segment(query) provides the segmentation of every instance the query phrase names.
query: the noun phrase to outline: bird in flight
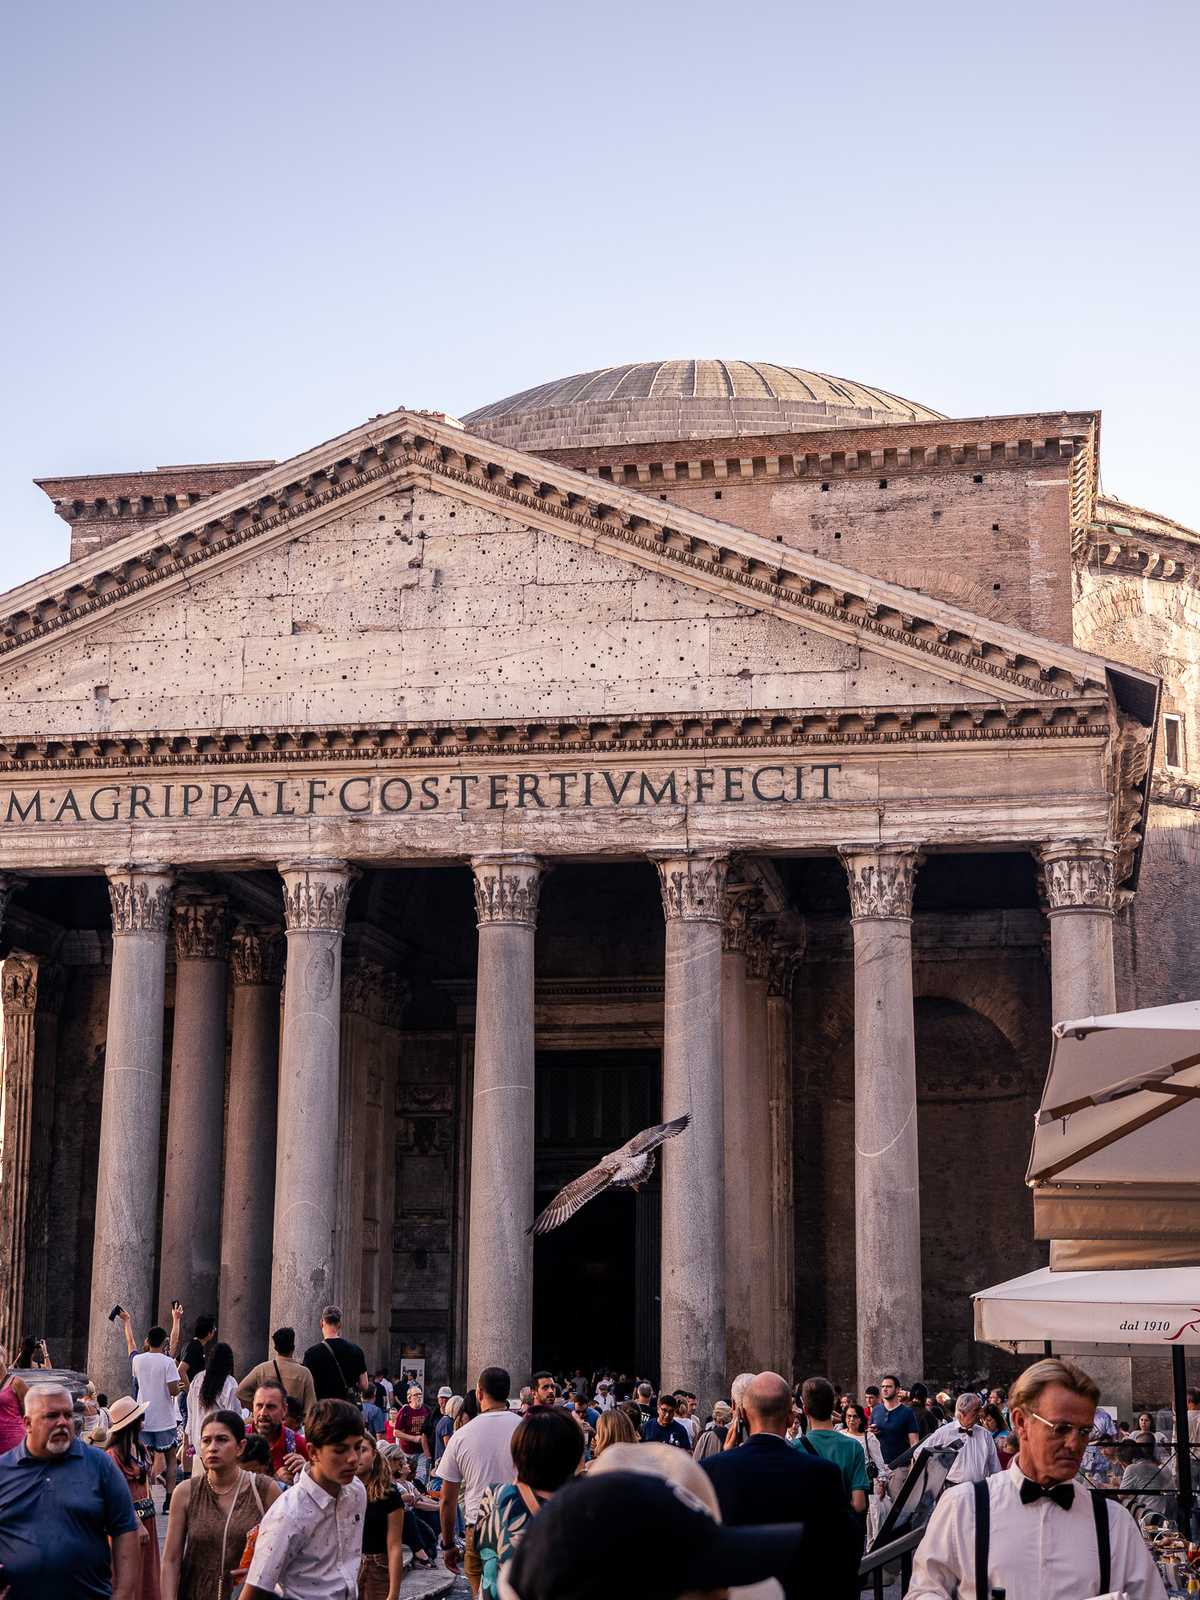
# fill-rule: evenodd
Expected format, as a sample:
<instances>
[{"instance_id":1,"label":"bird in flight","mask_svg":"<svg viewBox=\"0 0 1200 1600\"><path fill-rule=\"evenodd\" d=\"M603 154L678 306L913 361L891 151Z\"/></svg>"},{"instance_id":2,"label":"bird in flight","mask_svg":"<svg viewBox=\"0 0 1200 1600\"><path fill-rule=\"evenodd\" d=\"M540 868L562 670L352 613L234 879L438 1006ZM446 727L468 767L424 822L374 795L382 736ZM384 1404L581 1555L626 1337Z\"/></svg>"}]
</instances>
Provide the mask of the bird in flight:
<instances>
[{"instance_id":1,"label":"bird in flight","mask_svg":"<svg viewBox=\"0 0 1200 1600\"><path fill-rule=\"evenodd\" d=\"M654 1174L656 1149L666 1141L682 1132L689 1124L690 1116L686 1114L674 1120L646 1128L563 1188L526 1231L535 1235L542 1235L560 1226L591 1200L609 1188L639 1188Z\"/></svg>"}]
</instances>

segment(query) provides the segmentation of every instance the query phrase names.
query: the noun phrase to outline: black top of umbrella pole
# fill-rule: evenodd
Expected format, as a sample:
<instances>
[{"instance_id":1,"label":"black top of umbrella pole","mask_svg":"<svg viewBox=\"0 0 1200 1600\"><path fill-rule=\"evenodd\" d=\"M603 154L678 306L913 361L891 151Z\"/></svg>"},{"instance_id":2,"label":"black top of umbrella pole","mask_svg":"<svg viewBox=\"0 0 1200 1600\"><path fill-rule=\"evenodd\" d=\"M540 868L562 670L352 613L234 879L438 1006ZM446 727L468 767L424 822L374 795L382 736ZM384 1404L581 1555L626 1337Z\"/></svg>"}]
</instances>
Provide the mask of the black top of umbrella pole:
<instances>
[{"instance_id":1,"label":"black top of umbrella pole","mask_svg":"<svg viewBox=\"0 0 1200 1600\"><path fill-rule=\"evenodd\" d=\"M1176 1436L1177 1471L1180 1531L1190 1540L1193 1534L1193 1512L1194 1502L1187 1405L1187 1388L1185 1347L1180 1343L1172 1348L1172 1363Z\"/></svg>"}]
</instances>

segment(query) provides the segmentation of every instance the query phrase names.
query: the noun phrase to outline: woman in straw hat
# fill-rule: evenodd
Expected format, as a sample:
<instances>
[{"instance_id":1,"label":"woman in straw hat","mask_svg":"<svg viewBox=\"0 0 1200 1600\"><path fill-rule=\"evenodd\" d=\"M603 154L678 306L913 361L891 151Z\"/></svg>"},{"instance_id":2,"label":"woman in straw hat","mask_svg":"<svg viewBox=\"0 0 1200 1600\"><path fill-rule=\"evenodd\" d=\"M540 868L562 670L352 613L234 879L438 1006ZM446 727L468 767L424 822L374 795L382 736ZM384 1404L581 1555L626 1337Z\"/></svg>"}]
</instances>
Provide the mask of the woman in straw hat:
<instances>
[{"instance_id":1,"label":"woman in straw hat","mask_svg":"<svg viewBox=\"0 0 1200 1600\"><path fill-rule=\"evenodd\" d=\"M141 1424L146 1408L129 1396L122 1396L110 1408L110 1425L105 1435L94 1435L94 1442L101 1443L124 1477L130 1492L139 1528L140 1577L133 1590L137 1600L161 1600L160 1561L155 1519L156 1511L151 1494L150 1476L152 1457L141 1441Z\"/></svg>"},{"instance_id":2,"label":"woman in straw hat","mask_svg":"<svg viewBox=\"0 0 1200 1600\"><path fill-rule=\"evenodd\" d=\"M207 1415L200 1430L200 1473L180 1483L172 1496L163 1564L163 1600L228 1600L251 1532L256 1533L263 1516L283 1491L272 1478L242 1468L246 1424L238 1411L221 1409Z\"/></svg>"}]
</instances>

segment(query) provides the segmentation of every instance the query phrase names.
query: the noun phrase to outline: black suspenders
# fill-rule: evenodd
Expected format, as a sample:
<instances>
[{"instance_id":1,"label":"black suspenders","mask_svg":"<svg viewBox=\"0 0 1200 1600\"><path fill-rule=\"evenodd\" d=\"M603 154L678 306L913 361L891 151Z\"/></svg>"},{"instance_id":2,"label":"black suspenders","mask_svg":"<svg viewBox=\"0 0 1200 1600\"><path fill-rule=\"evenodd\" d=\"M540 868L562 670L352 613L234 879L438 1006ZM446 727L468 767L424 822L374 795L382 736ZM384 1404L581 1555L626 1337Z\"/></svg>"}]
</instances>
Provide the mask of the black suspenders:
<instances>
[{"instance_id":1,"label":"black suspenders","mask_svg":"<svg viewBox=\"0 0 1200 1600\"><path fill-rule=\"evenodd\" d=\"M1111 1553L1109 1521L1107 1511L1107 1502L1104 1496L1091 1491L1092 1505L1095 1522L1100 1574L1098 1593L1103 1594L1109 1592L1111 1587Z\"/></svg>"},{"instance_id":2,"label":"black suspenders","mask_svg":"<svg viewBox=\"0 0 1200 1600\"><path fill-rule=\"evenodd\" d=\"M988 1565L990 1542L990 1495L987 1478L974 1482L975 1516L975 1550L976 1600L988 1600Z\"/></svg>"},{"instance_id":3,"label":"black suspenders","mask_svg":"<svg viewBox=\"0 0 1200 1600\"><path fill-rule=\"evenodd\" d=\"M988 1568L990 1544L990 1504L989 1479L974 1483L975 1519L975 1548L976 1600L989 1600L988 1583ZM1110 1532L1106 1501L1103 1496L1090 1491L1094 1518L1099 1566L1099 1594L1107 1593L1111 1586L1111 1555Z\"/></svg>"}]
</instances>

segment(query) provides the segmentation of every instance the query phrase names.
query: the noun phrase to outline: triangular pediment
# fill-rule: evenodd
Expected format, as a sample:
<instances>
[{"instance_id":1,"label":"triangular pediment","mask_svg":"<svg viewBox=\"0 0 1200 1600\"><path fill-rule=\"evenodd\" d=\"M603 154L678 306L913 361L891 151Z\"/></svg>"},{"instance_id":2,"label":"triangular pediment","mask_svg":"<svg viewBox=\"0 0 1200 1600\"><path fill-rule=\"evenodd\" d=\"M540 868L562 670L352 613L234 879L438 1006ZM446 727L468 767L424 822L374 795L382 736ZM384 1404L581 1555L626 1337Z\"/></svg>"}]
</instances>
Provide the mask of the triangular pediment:
<instances>
[{"instance_id":1,"label":"triangular pediment","mask_svg":"<svg viewBox=\"0 0 1200 1600\"><path fill-rule=\"evenodd\" d=\"M1104 661L769 541L758 535L470 436L443 418L401 411L377 419L172 518L0 597L0 700L21 713L18 727L0 709L0 733L32 732L43 677L74 707L66 723L95 727L119 697L121 726L178 727L151 692L157 667L193 678L192 695L214 726L333 720L337 701L373 685L395 707L414 689L414 715L453 715L437 684L406 679L404 662L438 648L439 628L458 635L446 655L446 678L472 678L458 715L543 715L592 714L585 685L629 684L605 709L687 710L707 703L745 710L792 706L1072 701L1106 693ZM112 684L114 648L135 675L139 645L144 659L146 699ZM220 677L234 647L240 646L238 682ZM521 598L519 618L512 609L515 587L548 590ZM443 566L428 556L436 525ZM311 699L297 718L297 694Z\"/></svg>"}]
</instances>

